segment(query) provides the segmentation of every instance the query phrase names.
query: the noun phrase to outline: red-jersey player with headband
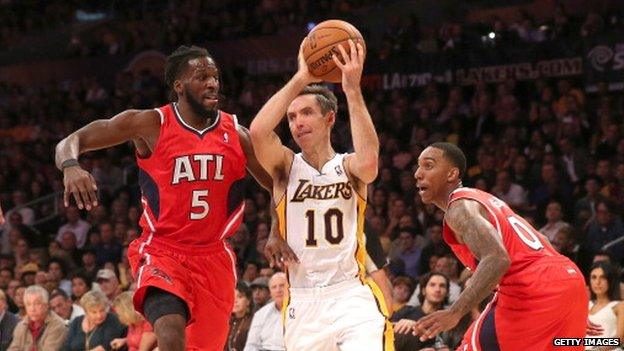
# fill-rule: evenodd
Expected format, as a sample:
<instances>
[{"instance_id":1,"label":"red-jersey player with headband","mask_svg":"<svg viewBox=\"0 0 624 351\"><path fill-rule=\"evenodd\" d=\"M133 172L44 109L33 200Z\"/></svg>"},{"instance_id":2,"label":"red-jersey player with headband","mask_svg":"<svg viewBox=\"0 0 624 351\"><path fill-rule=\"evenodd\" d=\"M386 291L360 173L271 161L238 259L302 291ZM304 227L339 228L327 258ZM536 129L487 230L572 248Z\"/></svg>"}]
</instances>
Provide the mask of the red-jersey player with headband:
<instances>
[{"instance_id":1,"label":"red-jersey player with headband","mask_svg":"<svg viewBox=\"0 0 624 351\"><path fill-rule=\"evenodd\" d=\"M553 338L560 337L583 338L586 334L588 311L588 298L583 275L574 263L554 250L547 239L522 218L513 212L506 203L486 192L462 186L461 181L466 169L466 157L458 147L449 143L433 143L420 154L415 176L420 195L424 204L433 204L444 211L443 237L463 264L474 271L470 284L460 295L456 302L447 309L435 312L413 323L414 333L426 339L453 328L463 316L494 291L494 297L466 333L459 350L554 350ZM582 350L584 347L576 347L568 350Z\"/></svg>"},{"instance_id":2,"label":"red-jersey player with headband","mask_svg":"<svg viewBox=\"0 0 624 351\"><path fill-rule=\"evenodd\" d=\"M130 244L128 256L137 282L137 290L134 296L135 308L143 313L153 326L160 350L222 350L228 334L228 322L234 302L235 272L235 256L224 240L238 228L243 216L243 184L246 168L269 190L272 185L271 179L256 161L247 130L239 125L235 116L218 109L220 83L218 65L204 48L181 46L168 57L165 72L166 83L175 95L172 103L150 110L127 110L107 120L97 120L68 136L57 145L56 164L64 173L66 207L72 194L80 208L90 209L97 205L95 181L91 175L80 167L77 158L81 153L132 141L135 145L144 212L141 218L142 236Z\"/></svg>"}]
</instances>

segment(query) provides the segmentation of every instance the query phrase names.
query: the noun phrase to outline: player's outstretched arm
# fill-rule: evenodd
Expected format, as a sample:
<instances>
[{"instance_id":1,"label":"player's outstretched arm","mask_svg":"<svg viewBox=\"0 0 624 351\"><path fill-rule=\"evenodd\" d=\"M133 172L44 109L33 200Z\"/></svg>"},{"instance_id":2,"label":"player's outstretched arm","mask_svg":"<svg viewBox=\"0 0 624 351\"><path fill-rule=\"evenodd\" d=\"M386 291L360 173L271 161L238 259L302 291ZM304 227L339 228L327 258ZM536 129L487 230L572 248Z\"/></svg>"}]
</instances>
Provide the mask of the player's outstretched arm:
<instances>
[{"instance_id":1,"label":"player's outstretched arm","mask_svg":"<svg viewBox=\"0 0 624 351\"><path fill-rule=\"evenodd\" d=\"M91 174L81 168L77 160L80 154L89 151L101 149L120 144L133 139L140 139L157 138L160 126L159 115L155 110L127 110L107 120L97 120L74 132L58 143L55 149L55 162L58 169L63 171L65 191L64 196L64 204L68 207L70 194L74 197L77 205L80 209L85 208L89 210L97 205L96 191L97 187Z\"/></svg>"},{"instance_id":2,"label":"player's outstretched arm","mask_svg":"<svg viewBox=\"0 0 624 351\"><path fill-rule=\"evenodd\" d=\"M471 279L471 283L460 295L457 300L449 309L435 312L419 320L415 326L415 333L420 335L423 340L435 337L438 333L448 330L454 327L462 317L489 295L496 286L509 267L510 259L499 235L482 211L482 205L475 201L461 198L450 205L445 216L445 221L456 234L458 241L467 245L471 251L479 261L477 268Z\"/></svg>"},{"instance_id":3,"label":"player's outstretched arm","mask_svg":"<svg viewBox=\"0 0 624 351\"><path fill-rule=\"evenodd\" d=\"M253 120L250 126L250 131L251 139L255 149L258 160L263 167L273 176L290 166L290 160L293 152L284 146L274 130L285 115L289 105L307 85L319 80L311 75L303 58L302 50L303 42L302 42L299 53L299 69L286 85L270 98L264 105Z\"/></svg>"},{"instance_id":4,"label":"player's outstretched arm","mask_svg":"<svg viewBox=\"0 0 624 351\"><path fill-rule=\"evenodd\" d=\"M366 184L373 182L377 176L378 170L379 140L370 115L365 103L362 93L360 83L364 65L364 49L360 43L356 44L349 39L350 51L348 55L341 45L338 46L344 61L344 64L334 54L333 59L335 63L342 71L342 87L347 99L352 137L355 152L346 158L346 167L351 174Z\"/></svg>"}]
</instances>

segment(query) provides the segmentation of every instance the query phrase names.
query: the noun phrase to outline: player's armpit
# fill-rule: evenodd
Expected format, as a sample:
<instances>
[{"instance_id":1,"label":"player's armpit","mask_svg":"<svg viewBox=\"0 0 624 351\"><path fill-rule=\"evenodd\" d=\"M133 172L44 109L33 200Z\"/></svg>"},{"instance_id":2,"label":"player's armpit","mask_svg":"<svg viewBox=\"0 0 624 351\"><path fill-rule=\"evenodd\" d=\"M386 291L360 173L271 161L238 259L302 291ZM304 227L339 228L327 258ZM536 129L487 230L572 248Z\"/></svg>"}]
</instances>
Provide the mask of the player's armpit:
<instances>
[{"instance_id":1,"label":"player's armpit","mask_svg":"<svg viewBox=\"0 0 624 351\"><path fill-rule=\"evenodd\" d=\"M457 301L449 308L462 316L487 297L496 286L509 267L510 259L500 236L492 225L481 212L481 205L476 201L465 199L461 199L451 203L445 216L445 221L455 233L459 241L467 245L471 251L479 261L477 268L471 279L471 283L460 295Z\"/></svg>"},{"instance_id":2,"label":"player's armpit","mask_svg":"<svg viewBox=\"0 0 624 351\"><path fill-rule=\"evenodd\" d=\"M248 129L238 124L237 129L243 151L247 159L247 169L263 188L271 193L273 189L273 181L271 176L260 164L255 154L254 148L252 144Z\"/></svg>"}]
</instances>

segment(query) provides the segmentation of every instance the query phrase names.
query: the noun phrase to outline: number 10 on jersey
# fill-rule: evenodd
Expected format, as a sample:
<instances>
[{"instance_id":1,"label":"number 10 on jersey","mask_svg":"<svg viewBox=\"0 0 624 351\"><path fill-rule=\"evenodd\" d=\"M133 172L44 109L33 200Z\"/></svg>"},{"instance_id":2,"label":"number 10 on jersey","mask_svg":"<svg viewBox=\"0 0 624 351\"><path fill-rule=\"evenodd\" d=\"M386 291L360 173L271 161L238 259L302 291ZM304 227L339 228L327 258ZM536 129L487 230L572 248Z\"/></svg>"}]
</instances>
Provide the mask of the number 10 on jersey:
<instances>
[{"instance_id":1,"label":"number 10 on jersey","mask_svg":"<svg viewBox=\"0 0 624 351\"><path fill-rule=\"evenodd\" d=\"M338 208L330 208L323 214L324 222L325 240L331 244L336 245L340 243L344 237L343 214ZM319 245L315 236L315 214L316 212L313 208L305 212L308 225L308 233L306 241L306 247L315 247Z\"/></svg>"}]
</instances>

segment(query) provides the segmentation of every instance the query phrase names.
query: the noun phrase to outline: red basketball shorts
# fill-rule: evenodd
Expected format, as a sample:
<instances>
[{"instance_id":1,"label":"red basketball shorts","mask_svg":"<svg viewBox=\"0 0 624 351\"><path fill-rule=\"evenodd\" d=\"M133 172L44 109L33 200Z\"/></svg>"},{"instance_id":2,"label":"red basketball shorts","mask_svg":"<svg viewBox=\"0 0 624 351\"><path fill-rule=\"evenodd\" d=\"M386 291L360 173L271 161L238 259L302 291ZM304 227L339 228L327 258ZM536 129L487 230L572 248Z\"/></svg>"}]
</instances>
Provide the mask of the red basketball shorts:
<instances>
[{"instance_id":1,"label":"red basketball shorts","mask_svg":"<svg viewBox=\"0 0 624 351\"><path fill-rule=\"evenodd\" d=\"M233 308L236 278L235 273L235 255L225 242L219 242L207 249L198 250L194 248L179 248L166 247L145 241L141 238L132 242L128 250L129 261L137 284L137 289L134 296L134 305L136 310L143 313L142 309L147 287L156 287L176 295L187 303L190 313L190 319L186 329L186 350L209 350L222 351L227 338L229 326L228 322Z\"/></svg>"},{"instance_id":2,"label":"red basketball shorts","mask_svg":"<svg viewBox=\"0 0 624 351\"><path fill-rule=\"evenodd\" d=\"M456 349L463 351L522 351L526 350L537 351L551 350L568 351L580 351L585 347L558 347L553 345L553 338L583 338L586 333L588 313L588 298L584 279L577 267L566 267L559 265L539 266L541 274L531 285L518 288L518 295L509 290L505 294L497 293L492 301L467 330L461 345ZM567 270L574 269L576 273Z\"/></svg>"}]
</instances>

